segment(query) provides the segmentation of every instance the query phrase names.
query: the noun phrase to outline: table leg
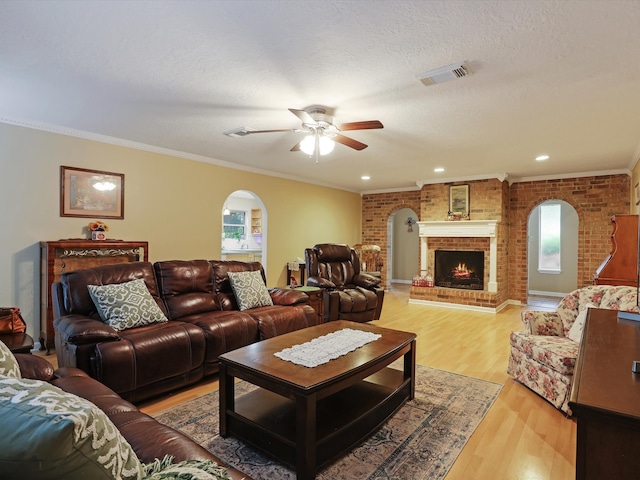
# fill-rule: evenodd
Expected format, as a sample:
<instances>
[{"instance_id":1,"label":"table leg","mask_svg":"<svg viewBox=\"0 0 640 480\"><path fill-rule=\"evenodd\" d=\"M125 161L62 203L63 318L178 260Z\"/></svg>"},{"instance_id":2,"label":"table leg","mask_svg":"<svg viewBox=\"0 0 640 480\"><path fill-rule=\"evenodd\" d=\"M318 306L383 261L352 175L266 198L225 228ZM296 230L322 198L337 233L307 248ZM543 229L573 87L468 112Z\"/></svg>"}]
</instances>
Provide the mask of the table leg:
<instances>
[{"instance_id":1,"label":"table leg","mask_svg":"<svg viewBox=\"0 0 640 480\"><path fill-rule=\"evenodd\" d=\"M308 396L301 396L297 398L296 419L296 433L297 437L296 460L296 476L297 480L314 480L316 469L316 403L317 399L315 394Z\"/></svg>"},{"instance_id":2,"label":"table leg","mask_svg":"<svg viewBox=\"0 0 640 480\"><path fill-rule=\"evenodd\" d=\"M415 396L415 369L416 343L414 339L411 343L410 349L404 356L404 373L405 379L410 377L410 395L409 400L413 400Z\"/></svg>"},{"instance_id":3,"label":"table leg","mask_svg":"<svg viewBox=\"0 0 640 480\"><path fill-rule=\"evenodd\" d=\"M225 364L221 362L219 368L219 428L221 437L225 437L229 436L227 418L228 420L227 411L234 411L235 406L234 377L227 374L227 368Z\"/></svg>"}]
</instances>

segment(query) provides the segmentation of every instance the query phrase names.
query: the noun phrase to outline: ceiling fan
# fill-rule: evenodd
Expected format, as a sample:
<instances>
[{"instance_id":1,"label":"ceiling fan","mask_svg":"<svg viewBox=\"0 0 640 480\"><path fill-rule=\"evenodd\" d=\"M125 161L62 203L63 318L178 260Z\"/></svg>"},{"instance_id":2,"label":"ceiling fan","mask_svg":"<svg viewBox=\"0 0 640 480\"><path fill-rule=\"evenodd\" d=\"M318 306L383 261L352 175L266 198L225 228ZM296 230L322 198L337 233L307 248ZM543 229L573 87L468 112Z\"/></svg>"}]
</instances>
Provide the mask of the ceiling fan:
<instances>
[{"instance_id":1,"label":"ceiling fan","mask_svg":"<svg viewBox=\"0 0 640 480\"><path fill-rule=\"evenodd\" d=\"M377 120L344 123L339 125L333 125L333 116L328 113L329 109L323 106L313 105L302 110L289 108L288 110L299 118L303 124L301 129L284 129L254 130L244 126L224 133L229 136L240 137L251 134L264 133L291 132L308 134L302 140L292 147L290 151L302 151L311 156L315 154L316 164L318 160L318 155L325 155L331 152L337 142L356 150L361 150L368 148L366 144L341 134L342 131L347 131L383 128L383 124Z\"/></svg>"}]
</instances>

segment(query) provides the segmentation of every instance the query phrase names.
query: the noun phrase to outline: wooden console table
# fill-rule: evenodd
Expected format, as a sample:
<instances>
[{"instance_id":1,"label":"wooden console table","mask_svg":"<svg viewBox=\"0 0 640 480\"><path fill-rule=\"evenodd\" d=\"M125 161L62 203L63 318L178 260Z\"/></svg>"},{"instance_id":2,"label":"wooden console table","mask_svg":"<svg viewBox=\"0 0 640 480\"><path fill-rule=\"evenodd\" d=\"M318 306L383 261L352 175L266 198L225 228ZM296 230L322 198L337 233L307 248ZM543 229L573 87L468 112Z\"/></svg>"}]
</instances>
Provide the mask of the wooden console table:
<instances>
[{"instance_id":1,"label":"wooden console table","mask_svg":"<svg viewBox=\"0 0 640 480\"><path fill-rule=\"evenodd\" d=\"M51 285L60 279L60 275L65 272L109 264L124 263L138 261L148 261L148 242L135 242L115 240L96 241L81 239L70 239L57 241L40 241L41 255L41 331L40 335L41 349L46 349L48 355L54 344L54 337Z\"/></svg>"},{"instance_id":2,"label":"wooden console table","mask_svg":"<svg viewBox=\"0 0 640 480\"><path fill-rule=\"evenodd\" d=\"M640 373L632 373L632 361L640 361L640 322L618 319L616 310L590 309L587 317L574 375L574 380L569 405L577 420L577 440L576 479L612 479L621 480L638 478L640 470L640 383Z\"/></svg>"}]
</instances>

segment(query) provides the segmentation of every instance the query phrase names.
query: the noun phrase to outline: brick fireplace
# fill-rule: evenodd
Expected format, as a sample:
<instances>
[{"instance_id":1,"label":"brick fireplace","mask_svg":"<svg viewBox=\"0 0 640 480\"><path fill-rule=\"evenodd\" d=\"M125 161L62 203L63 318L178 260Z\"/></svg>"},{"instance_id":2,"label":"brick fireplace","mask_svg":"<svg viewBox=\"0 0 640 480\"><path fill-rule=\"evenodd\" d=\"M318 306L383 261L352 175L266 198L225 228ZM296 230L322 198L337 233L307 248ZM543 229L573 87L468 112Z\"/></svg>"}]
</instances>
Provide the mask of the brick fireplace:
<instances>
[{"instance_id":1,"label":"brick fireplace","mask_svg":"<svg viewBox=\"0 0 640 480\"><path fill-rule=\"evenodd\" d=\"M479 253L483 263L482 268L474 268L475 275L479 274L483 277L477 281L468 280L460 282L456 285L452 284L451 278L442 280L440 286L430 287L411 286L410 302L453 307L474 310L495 312L504 307L501 300L498 270L500 259L498 254L499 222L494 220L472 220L470 221L428 221L418 222L420 231L421 271L428 272L436 277L446 275L454 278L457 274L451 270L463 269L462 265L448 265L443 268L448 272L438 272L435 257L437 252L458 251L462 263L466 263L467 259L473 257L472 253ZM461 273L462 278L473 275L469 273ZM441 264L438 269L442 269Z\"/></svg>"}]
</instances>

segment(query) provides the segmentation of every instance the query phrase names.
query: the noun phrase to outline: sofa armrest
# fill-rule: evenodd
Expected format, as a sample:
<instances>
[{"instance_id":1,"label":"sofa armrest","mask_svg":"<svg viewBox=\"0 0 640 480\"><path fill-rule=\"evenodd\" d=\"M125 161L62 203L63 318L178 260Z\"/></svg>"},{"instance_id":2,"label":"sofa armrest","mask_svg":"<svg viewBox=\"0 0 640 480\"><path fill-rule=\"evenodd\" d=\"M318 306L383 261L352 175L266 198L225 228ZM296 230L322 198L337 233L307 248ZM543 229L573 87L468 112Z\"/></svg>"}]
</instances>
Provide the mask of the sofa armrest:
<instances>
[{"instance_id":1,"label":"sofa armrest","mask_svg":"<svg viewBox=\"0 0 640 480\"><path fill-rule=\"evenodd\" d=\"M87 344L91 344L105 341L118 340L120 337L116 330L102 322L85 316L75 314L62 317L55 320L54 325L59 334L67 343L76 345Z\"/></svg>"},{"instance_id":2,"label":"sofa armrest","mask_svg":"<svg viewBox=\"0 0 640 480\"><path fill-rule=\"evenodd\" d=\"M319 277L308 277L307 281L307 285L310 286L318 287L323 288L329 288L331 289L336 288L336 285L332 282L330 280Z\"/></svg>"},{"instance_id":3,"label":"sofa armrest","mask_svg":"<svg viewBox=\"0 0 640 480\"><path fill-rule=\"evenodd\" d=\"M529 334L551 336L564 336L562 323L559 316L556 312L549 312L529 310L525 310L521 312L521 317L522 321L525 326L525 332Z\"/></svg>"},{"instance_id":4,"label":"sofa armrest","mask_svg":"<svg viewBox=\"0 0 640 480\"><path fill-rule=\"evenodd\" d=\"M23 353L16 353L15 357L19 365L22 378L38 380L49 381L54 377L54 368L47 360L39 356Z\"/></svg>"},{"instance_id":5,"label":"sofa armrest","mask_svg":"<svg viewBox=\"0 0 640 480\"><path fill-rule=\"evenodd\" d=\"M292 289L284 289L276 287L269 289L269 293L273 301L274 305L287 306L302 304L306 304L309 302L309 298L307 294L301 291L297 291Z\"/></svg>"}]
</instances>

